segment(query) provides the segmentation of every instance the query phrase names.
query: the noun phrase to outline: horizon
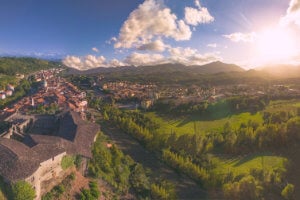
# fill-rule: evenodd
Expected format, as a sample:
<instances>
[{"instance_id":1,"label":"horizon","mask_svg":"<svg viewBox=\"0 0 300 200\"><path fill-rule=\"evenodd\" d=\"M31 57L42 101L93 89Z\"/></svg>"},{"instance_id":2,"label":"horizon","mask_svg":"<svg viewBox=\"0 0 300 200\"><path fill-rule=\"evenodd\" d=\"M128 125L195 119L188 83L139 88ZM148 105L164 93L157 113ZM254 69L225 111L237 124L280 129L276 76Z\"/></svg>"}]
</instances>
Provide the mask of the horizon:
<instances>
[{"instance_id":1,"label":"horizon","mask_svg":"<svg viewBox=\"0 0 300 200\"><path fill-rule=\"evenodd\" d=\"M300 32L300 0L282 1L278 0L256 1L223 1L191 0L183 2L178 0L174 4L167 0L141 0L126 2L113 2L106 0L100 2L93 0L83 2L79 1L52 1L42 3L36 0L26 2L16 1L6 1L0 9L0 24L5 28L0 34L0 56L19 57L31 57L54 60L61 60L67 66L81 70L86 70L97 67L146 66L167 63L179 63L185 65L202 65L217 61L238 65L245 69L249 69L269 65L287 64L298 65L300 61L300 40L296 37Z\"/></svg>"}]
</instances>

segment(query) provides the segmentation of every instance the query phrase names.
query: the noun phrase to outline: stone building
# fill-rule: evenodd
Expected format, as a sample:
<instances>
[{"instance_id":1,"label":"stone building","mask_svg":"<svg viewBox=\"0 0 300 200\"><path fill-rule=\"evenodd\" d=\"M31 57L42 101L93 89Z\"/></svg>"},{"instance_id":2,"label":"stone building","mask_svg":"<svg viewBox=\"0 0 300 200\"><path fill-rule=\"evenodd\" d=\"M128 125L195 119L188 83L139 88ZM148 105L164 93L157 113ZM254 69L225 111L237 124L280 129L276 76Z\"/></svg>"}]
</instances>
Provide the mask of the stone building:
<instances>
[{"instance_id":1,"label":"stone building","mask_svg":"<svg viewBox=\"0 0 300 200\"><path fill-rule=\"evenodd\" d=\"M47 192L47 187L43 187L50 182L55 182L58 177L62 177L65 173L61 167L62 158L66 155L81 155L84 161L81 167L86 168L87 161L92 157L91 148L96 138L97 132L101 129L98 125L85 121L81 119L79 114L71 111L64 114L58 118L59 122L59 130L55 133L51 135L44 135L32 134L26 135L23 143L16 140L4 138L0 138L0 174L7 183L13 183L23 179L32 185L36 192L36 199L40 199L43 194Z\"/></svg>"}]
</instances>

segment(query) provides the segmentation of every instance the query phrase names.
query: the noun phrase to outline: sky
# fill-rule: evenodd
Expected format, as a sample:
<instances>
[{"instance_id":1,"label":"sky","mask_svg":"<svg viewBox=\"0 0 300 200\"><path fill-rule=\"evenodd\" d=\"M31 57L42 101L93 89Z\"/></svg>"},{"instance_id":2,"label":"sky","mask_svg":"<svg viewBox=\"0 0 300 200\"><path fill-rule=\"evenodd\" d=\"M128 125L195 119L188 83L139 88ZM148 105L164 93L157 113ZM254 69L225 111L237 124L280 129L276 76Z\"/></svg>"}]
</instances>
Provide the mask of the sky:
<instances>
[{"instance_id":1,"label":"sky","mask_svg":"<svg viewBox=\"0 0 300 200\"><path fill-rule=\"evenodd\" d=\"M246 68L251 68L264 65L285 63L294 64L300 63L300 31L300 0L25 0L0 0L0 56L27 56L52 59L62 59L67 66L83 70L98 67L142 66L166 63L180 63L186 65L200 65L219 60L228 63L234 63Z\"/></svg>"}]
</instances>

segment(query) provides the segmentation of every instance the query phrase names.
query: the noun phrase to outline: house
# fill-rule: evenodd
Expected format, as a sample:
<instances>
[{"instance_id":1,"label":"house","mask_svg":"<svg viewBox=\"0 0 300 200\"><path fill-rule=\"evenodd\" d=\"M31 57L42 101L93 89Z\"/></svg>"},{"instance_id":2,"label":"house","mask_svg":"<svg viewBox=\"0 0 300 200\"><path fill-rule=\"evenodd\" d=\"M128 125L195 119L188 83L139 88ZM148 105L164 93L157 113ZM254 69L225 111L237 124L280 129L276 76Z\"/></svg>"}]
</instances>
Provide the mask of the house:
<instances>
[{"instance_id":1,"label":"house","mask_svg":"<svg viewBox=\"0 0 300 200\"><path fill-rule=\"evenodd\" d=\"M154 103L153 100L147 99L146 100L142 100L141 103L141 107L144 109L149 109L153 104Z\"/></svg>"},{"instance_id":2,"label":"house","mask_svg":"<svg viewBox=\"0 0 300 200\"><path fill-rule=\"evenodd\" d=\"M56 116L59 124L59 129L53 134L46 135L30 134L26 134L24 141L20 142L16 140L4 138L0 138L0 174L6 183L14 183L20 180L24 180L32 185L36 192L36 199L40 199L42 195L49 191L49 182L57 182L58 178L63 176L65 172L63 170L61 166L62 159L66 155L80 155L83 161L81 168L86 169L87 167L87 161L92 157L91 148L96 139L97 133L100 129L99 125L82 120L79 113L70 111L58 116Z\"/></svg>"},{"instance_id":3,"label":"house","mask_svg":"<svg viewBox=\"0 0 300 200\"><path fill-rule=\"evenodd\" d=\"M5 91L6 95L7 96L12 96L13 92L13 90L7 90Z\"/></svg>"},{"instance_id":4,"label":"house","mask_svg":"<svg viewBox=\"0 0 300 200\"><path fill-rule=\"evenodd\" d=\"M11 90L14 91L15 89L13 85L9 84L7 86L7 90Z\"/></svg>"},{"instance_id":5,"label":"house","mask_svg":"<svg viewBox=\"0 0 300 200\"><path fill-rule=\"evenodd\" d=\"M6 93L5 92L1 92L0 95L0 99L3 99L1 100L6 99Z\"/></svg>"},{"instance_id":6,"label":"house","mask_svg":"<svg viewBox=\"0 0 300 200\"><path fill-rule=\"evenodd\" d=\"M209 97L208 100L209 103L213 103L223 99L225 98L225 95L223 94L217 94L219 95L214 95Z\"/></svg>"}]
</instances>

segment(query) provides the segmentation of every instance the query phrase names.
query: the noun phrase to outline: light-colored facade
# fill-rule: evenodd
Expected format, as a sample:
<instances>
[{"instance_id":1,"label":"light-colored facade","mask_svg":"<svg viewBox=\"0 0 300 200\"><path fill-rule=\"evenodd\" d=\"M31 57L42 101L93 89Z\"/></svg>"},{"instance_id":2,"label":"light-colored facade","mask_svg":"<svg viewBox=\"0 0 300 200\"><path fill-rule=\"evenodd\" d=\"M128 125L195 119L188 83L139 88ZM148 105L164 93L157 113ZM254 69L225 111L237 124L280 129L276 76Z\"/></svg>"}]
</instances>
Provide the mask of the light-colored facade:
<instances>
[{"instance_id":1,"label":"light-colored facade","mask_svg":"<svg viewBox=\"0 0 300 200\"><path fill-rule=\"evenodd\" d=\"M55 182L56 177L58 177L62 176L64 172L61 166L62 159L66 154L66 152L64 152L47 160L41 163L39 167L32 175L25 179L25 181L31 184L35 190L36 192L36 200L37 200L41 199L41 195L45 193L46 192L48 192L47 187L43 187L43 183L50 180Z\"/></svg>"}]
</instances>

